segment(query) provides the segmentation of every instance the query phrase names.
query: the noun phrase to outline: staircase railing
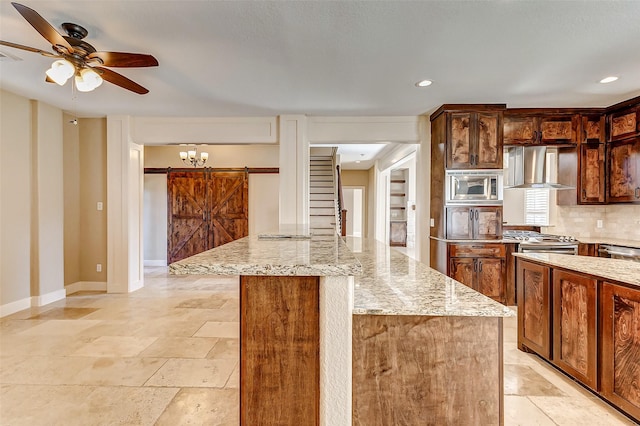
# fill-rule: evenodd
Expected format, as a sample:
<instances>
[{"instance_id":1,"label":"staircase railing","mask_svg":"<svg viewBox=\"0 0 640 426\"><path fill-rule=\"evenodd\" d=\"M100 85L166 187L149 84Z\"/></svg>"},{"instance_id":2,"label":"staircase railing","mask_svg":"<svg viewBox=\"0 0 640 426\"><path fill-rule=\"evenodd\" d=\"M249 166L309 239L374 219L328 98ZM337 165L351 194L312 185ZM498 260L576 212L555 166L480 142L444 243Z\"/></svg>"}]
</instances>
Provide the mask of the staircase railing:
<instances>
[{"instance_id":1,"label":"staircase railing","mask_svg":"<svg viewBox=\"0 0 640 426\"><path fill-rule=\"evenodd\" d=\"M340 230L340 236L346 236L347 222L347 211L344 207L343 193L342 186L340 166L336 164L337 186L337 190L338 194L337 202L338 218L337 218Z\"/></svg>"}]
</instances>

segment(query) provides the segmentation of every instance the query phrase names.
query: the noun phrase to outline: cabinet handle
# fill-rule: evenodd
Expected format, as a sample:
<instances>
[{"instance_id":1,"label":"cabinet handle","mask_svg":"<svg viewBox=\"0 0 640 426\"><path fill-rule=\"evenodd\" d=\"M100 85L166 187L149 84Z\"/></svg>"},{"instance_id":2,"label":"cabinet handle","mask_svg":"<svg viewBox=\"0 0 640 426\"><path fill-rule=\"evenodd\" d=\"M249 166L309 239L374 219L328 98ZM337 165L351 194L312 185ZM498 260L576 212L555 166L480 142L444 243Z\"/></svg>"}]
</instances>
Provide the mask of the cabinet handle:
<instances>
[{"instance_id":1,"label":"cabinet handle","mask_svg":"<svg viewBox=\"0 0 640 426\"><path fill-rule=\"evenodd\" d=\"M541 131L539 131L538 134L538 142L541 143L542 143L543 136L543 132Z\"/></svg>"},{"instance_id":2,"label":"cabinet handle","mask_svg":"<svg viewBox=\"0 0 640 426\"><path fill-rule=\"evenodd\" d=\"M635 198L640 198L640 187L637 187L634 192L635 194Z\"/></svg>"},{"instance_id":3,"label":"cabinet handle","mask_svg":"<svg viewBox=\"0 0 640 426\"><path fill-rule=\"evenodd\" d=\"M535 131L533 133L533 142L535 143L537 141L538 137L538 133L539 132Z\"/></svg>"},{"instance_id":4,"label":"cabinet handle","mask_svg":"<svg viewBox=\"0 0 640 426\"><path fill-rule=\"evenodd\" d=\"M475 219L478 220L479 216L479 211L477 210L475 210Z\"/></svg>"},{"instance_id":5,"label":"cabinet handle","mask_svg":"<svg viewBox=\"0 0 640 426\"><path fill-rule=\"evenodd\" d=\"M474 272L477 272L478 269L477 260L474 260L473 264L473 268Z\"/></svg>"},{"instance_id":6,"label":"cabinet handle","mask_svg":"<svg viewBox=\"0 0 640 426\"><path fill-rule=\"evenodd\" d=\"M586 200L587 196L586 193L586 189L582 189L582 196L583 200Z\"/></svg>"},{"instance_id":7,"label":"cabinet handle","mask_svg":"<svg viewBox=\"0 0 640 426\"><path fill-rule=\"evenodd\" d=\"M475 156L475 164L478 165L479 163L479 156L477 153Z\"/></svg>"},{"instance_id":8,"label":"cabinet handle","mask_svg":"<svg viewBox=\"0 0 640 426\"><path fill-rule=\"evenodd\" d=\"M482 261L479 261L478 263L479 265L478 272L482 272Z\"/></svg>"},{"instance_id":9,"label":"cabinet handle","mask_svg":"<svg viewBox=\"0 0 640 426\"><path fill-rule=\"evenodd\" d=\"M583 129L584 139L584 143L587 143L588 139L587 135L587 131Z\"/></svg>"}]
</instances>

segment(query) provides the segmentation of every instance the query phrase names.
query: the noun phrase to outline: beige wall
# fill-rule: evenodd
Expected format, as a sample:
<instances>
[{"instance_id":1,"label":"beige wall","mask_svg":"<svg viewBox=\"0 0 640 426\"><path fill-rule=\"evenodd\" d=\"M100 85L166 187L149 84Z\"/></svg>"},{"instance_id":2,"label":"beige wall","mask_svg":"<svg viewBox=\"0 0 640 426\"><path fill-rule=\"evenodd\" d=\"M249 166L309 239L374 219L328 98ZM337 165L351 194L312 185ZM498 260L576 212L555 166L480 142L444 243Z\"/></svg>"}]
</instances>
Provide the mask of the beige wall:
<instances>
[{"instance_id":1,"label":"beige wall","mask_svg":"<svg viewBox=\"0 0 640 426\"><path fill-rule=\"evenodd\" d=\"M31 282L32 296L44 296L63 291L64 287L64 209L63 186L63 149L62 110L37 101L31 101L33 130L32 137L32 184L31 235L32 271ZM59 293L56 297L61 298Z\"/></svg>"},{"instance_id":2,"label":"beige wall","mask_svg":"<svg viewBox=\"0 0 640 426\"><path fill-rule=\"evenodd\" d=\"M144 258L147 265L166 263L167 239L167 208L166 175L145 175L143 224L144 228ZM275 174L249 174L249 233L254 234L278 229L279 205L279 176ZM215 168L270 167L279 167L279 147L275 145L264 146L260 145L240 146L234 145L198 146L198 151L205 151L209 153L209 161L207 165ZM146 146L145 151L145 168L162 168L166 167L183 168L187 166L179 159L179 152L192 147L180 146Z\"/></svg>"},{"instance_id":3,"label":"beige wall","mask_svg":"<svg viewBox=\"0 0 640 426\"><path fill-rule=\"evenodd\" d=\"M30 162L24 160L31 158L31 106L29 100L5 91L0 91L0 260L0 307L22 301L27 303L30 296L30 195L31 177Z\"/></svg>"},{"instance_id":4,"label":"beige wall","mask_svg":"<svg viewBox=\"0 0 640 426\"><path fill-rule=\"evenodd\" d=\"M80 178L80 149L79 126L68 123L75 118L68 114L63 114L63 148L64 156L63 161L64 203L64 281L65 285L80 281Z\"/></svg>"},{"instance_id":5,"label":"beige wall","mask_svg":"<svg viewBox=\"0 0 640 426\"><path fill-rule=\"evenodd\" d=\"M80 200L80 252L79 275L80 281L107 282L107 212L108 206L106 202L107 195L107 178L106 173L107 163L106 140L106 118L87 118L78 120L80 146L79 150L80 156ZM97 202L103 202L103 211L97 211ZM96 266L99 262L102 266L102 272L96 272Z\"/></svg>"},{"instance_id":6,"label":"beige wall","mask_svg":"<svg viewBox=\"0 0 640 426\"><path fill-rule=\"evenodd\" d=\"M640 241L640 205L607 205L603 206L558 206L556 213L556 226L543 228L544 232L563 235L570 235L576 237L605 237ZM596 228L597 220L603 220L603 228Z\"/></svg>"},{"instance_id":7,"label":"beige wall","mask_svg":"<svg viewBox=\"0 0 640 426\"><path fill-rule=\"evenodd\" d=\"M363 214L363 237L369 237L369 217L373 208L373 202L372 187L370 184L370 170L341 170L342 184L344 186L359 186L364 187L365 206Z\"/></svg>"}]
</instances>

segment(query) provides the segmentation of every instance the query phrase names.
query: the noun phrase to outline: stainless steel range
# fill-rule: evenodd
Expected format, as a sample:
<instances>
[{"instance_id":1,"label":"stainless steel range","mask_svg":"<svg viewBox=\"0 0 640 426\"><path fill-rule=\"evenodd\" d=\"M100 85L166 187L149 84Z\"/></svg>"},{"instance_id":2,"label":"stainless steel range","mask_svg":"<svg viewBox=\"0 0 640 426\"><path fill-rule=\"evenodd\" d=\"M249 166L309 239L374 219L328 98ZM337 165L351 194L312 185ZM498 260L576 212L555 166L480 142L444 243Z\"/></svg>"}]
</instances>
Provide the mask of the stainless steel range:
<instances>
[{"instance_id":1,"label":"stainless steel range","mask_svg":"<svg viewBox=\"0 0 640 426\"><path fill-rule=\"evenodd\" d=\"M544 253L565 254L576 255L578 251L578 244L574 237L570 236L563 236L546 234L542 234L534 231L512 230L505 230L503 233L503 240L512 240L518 242L518 251L524 253Z\"/></svg>"}]
</instances>

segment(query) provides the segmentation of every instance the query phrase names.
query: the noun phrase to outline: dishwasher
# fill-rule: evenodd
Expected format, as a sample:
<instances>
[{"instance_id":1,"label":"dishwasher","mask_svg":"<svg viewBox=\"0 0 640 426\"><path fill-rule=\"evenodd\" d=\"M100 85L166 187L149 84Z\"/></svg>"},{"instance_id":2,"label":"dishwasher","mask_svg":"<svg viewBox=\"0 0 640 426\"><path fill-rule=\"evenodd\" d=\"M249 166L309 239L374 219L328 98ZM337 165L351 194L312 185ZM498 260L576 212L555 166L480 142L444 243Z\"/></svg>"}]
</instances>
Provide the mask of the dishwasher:
<instances>
[{"instance_id":1,"label":"dishwasher","mask_svg":"<svg viewBox=\"0 0 640 426\"><path fill-rule=\"evenodd\" d=\"M599 247L599 256L604 257L616 259L630 260L631 261L640 262L640 248L636 248L606 244L601 244Z\"/></svg>"}]
</instances>

